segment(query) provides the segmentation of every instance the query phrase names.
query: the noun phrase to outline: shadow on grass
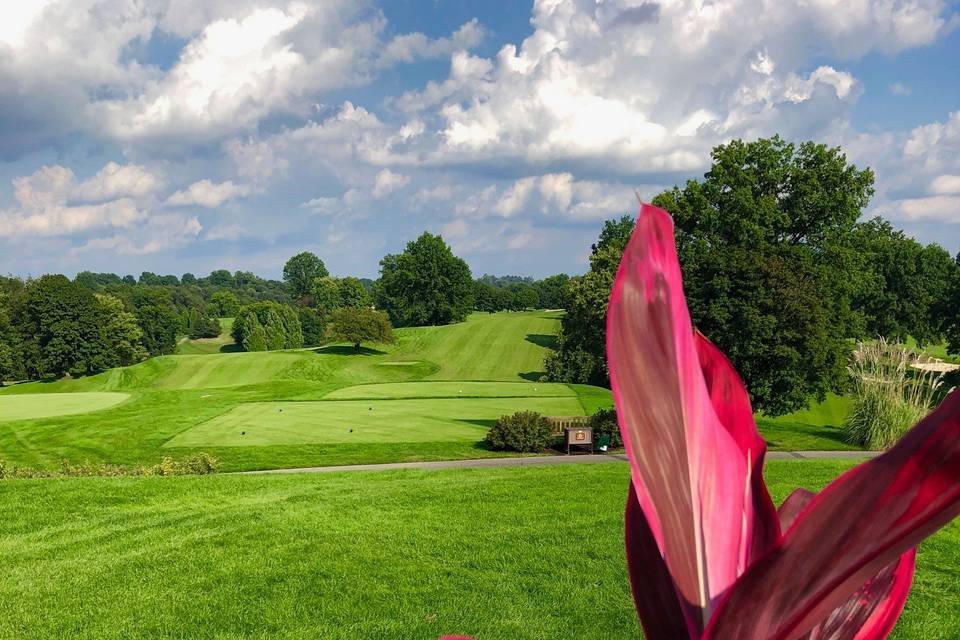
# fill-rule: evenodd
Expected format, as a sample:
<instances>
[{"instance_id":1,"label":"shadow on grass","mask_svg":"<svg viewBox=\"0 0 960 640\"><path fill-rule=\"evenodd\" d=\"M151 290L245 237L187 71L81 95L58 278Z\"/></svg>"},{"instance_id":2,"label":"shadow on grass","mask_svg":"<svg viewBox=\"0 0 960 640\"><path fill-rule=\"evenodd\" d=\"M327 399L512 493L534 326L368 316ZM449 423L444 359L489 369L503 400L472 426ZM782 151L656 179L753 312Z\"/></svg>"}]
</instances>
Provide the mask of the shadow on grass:
<instances>
[{"instance_id":1,"label":"shadow on grass","mask_svg":"<svg viewBox=\"0 0 960 640\"><path fill-rule=\"evenodd\" d=\"M331 345L312 350L314 353L328 355L344 355L348 356L359 355L367 356L376 355L386 355L385 351L362 346L358 352L352 345Z\"/></svg>"},{"instance_id":2,"label":"shadow on grass","mask_svg":"<svg viewBox=\"0 0 960 640\"><path fill-rule=\"evenodd\" d=\"M489 429L495 425L497 421L496 419L461 419L457 422L479 426Z\"/></svg>"},{"instance_id":3,"label":"shadow on grass","mask_svg":"<svg viewBox=\"0 0 960 640\"><path fill-rule=\"evenodd\" d=\"M230 344L226 344L221 346L219 350L220 353L233 353L245 351L241 345L234 343Z\"/></svg>"},{"instance_id":4,"label":"shadow on grass","mask_svg":"<svg viewBox=\"0 0 960 640\"><path fill-rule=\"evenodd\" d=\"M528 372L520 373L519 376L524 379L533 382L540 382L542 378L547 374L543 371L532 371Z\"/></svg>"},{"instance_id":5,"label":"shadow on grass","mask_svg":"<svg viewBox=\"0 0 960 640\"><path fill-rule=\"evenodd\" d=\"M557 338L555 335L543 334L527 334L525 340L542 347L555 350L557 347Z\"/></svg>"},{"instance_id":6,"label":"shadow on grass","mask_svg":"<svg viewBox=\"0 0 960 640\"><path fill-rule=\"evenodd\" d=\"M770 449L789 450L840 450L857 448L846 441L844 432L837 427L812 425L799 422L775 422L761 419L757 421L762 436Z\"/></svg>"}]
</instances>

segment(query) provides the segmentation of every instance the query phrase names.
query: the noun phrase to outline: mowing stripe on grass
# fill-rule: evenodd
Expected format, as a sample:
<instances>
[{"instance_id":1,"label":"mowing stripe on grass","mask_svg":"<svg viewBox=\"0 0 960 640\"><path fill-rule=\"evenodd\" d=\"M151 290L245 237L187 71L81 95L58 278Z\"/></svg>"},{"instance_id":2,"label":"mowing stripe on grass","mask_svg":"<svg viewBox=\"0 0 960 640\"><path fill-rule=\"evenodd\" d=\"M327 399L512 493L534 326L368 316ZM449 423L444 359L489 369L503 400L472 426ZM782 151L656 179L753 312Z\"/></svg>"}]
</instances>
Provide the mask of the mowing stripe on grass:
<instances>
[{"instance_id":1,"label":"mowing stripe on grass","mask_svg":"<svg viewBox=\"0 0 960 640\"><path fill-rule=\"evenodd\" d=\"M87 393L25 394L0 396L0 421L7 421L44 418L66 415L88 413L113 407L129 398L129 394L112 392L91 392Z\"/></svg>"}]
</instances>

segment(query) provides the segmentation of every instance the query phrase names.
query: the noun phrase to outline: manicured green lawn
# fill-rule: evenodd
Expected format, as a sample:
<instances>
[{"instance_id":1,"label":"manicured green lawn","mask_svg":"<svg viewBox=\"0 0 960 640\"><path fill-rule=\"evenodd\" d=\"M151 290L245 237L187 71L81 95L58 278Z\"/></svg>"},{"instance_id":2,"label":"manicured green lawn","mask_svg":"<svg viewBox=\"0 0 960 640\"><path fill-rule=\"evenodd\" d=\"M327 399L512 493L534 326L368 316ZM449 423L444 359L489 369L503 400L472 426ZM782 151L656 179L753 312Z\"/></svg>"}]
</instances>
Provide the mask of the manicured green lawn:
<instances>
[{"instance_id":1,"label":"manicured green lawn","mask_svg":"<svg viewBox=\"0 0 960 640\"><path fill-rule=\"evenodd\" d=\"M216 338L187 339L177 345L175 353L184 355L207 354L242 350L235 343L230 333L232 329L234 318L220 318L221 334Z\"/></svg>"},{"instance_id":2,"label":"manicured green lawn","mask_svg":"<svg viewBox=\"0 0 960 640\"><path fill-rule=\"evenodd\" d=\"M814 404L808 409L775 418L757 416L758 428L772 450L852 450L858 448L845 441L843 432L841 427L850 407L849 398L829 394L824 402Z\"/></svg>"},{"instance_id":3,"label":"manicured green lawn","mask_svg":"<svg viewBox=\"0 0 960 640\"><path fill-rule=\"evenodd\" d=\"M236 407L222 415L198 425L172 439L165 446L200 448L218 446L242 446L338 443L431 442L459 441L475 443L481 440L499 417L516 411L518 397L398 399L394 400L357 400L248 403ZM561 416L582 415L582 407L575 396L567 397L522 397L523 408L544 414Z\"/></svg>"},{"instance_id":4,"label":"manicured green lawn","mask_svg":"<svg viewBox=\"0 0 960 640\"><path fill-rule=\"evenodd\" d=\"M94 393L62 393L53 395L43 394L28 394L0 396L0 419L7 421L49 417L94 412L114 406L129 398L129 394L105 392Z\"/></svg>"},{"instance_id":5,"label":"manicured green lawn","mask_svg":"<svg viewBox=\"0 0 960 640\"><path fill-rule=\"evenodd\" d=\"M409 382L397 383L358 385L335 390L324 396L324 400L439 398L550 397L561 396L576 397L577 393L570 385L550 383L531 384L519 382Z\"/></svg>"},{"instance_id":6,"label":"manicured green lawn","mask_svg":"<svg viewBox=\"0 0 960 640\"><path fill-rule=\"evenodd\" d=\"M369 345L359 354L344 346L262 353L218 353L166 356L87 378L18 385L0 390L0 402L20 407L19 413L0 413L0 460L15 466L57 468L65 459L77 463L155 464L163 456L186 457L203 450L220 459L224 470L472 458L511 455L487 450L482 443L483 430L502 413L537 409L553 415L589 415L613 404L609 390L587 385L562 385L539 383L539 371L561 314L541 312L473 314L467 322L451 326L399 329L397 345ZM759 420L760 429L774 450L849 448L838 429L846 409L843 399L831 398L823 404L792 416ZM69 402L72 393L92 410L97 395L108 392L130 394L126 402L87 413L52 415L43 410ZM372 413L348 404L318 405L298 403L349 399L411 401L382 404ZM490 399L479 403L451 404L448 398ZM268 403L293 403L289 412Z\"/></svg>"},{"instance_id":7,"label":"manicured green lawn","mask_svg":"<svg viewBox=\"0 0 960 640\"><path fill-rule=\"evenodd\" d=\"M132 639L141 638L430 639L442 633L468 633L482 640L580 640L640 637L625 574L622 546L622 509L629 472L625 464L323 475L38 480L0 482L0 638ZM960 526L956 522L921 547L916 582L895 640L960 638ZM778 502L797 485L817 489L849 465L834 461L775 461L767 465L770 490Z\"/></svg>"}]
</instances>

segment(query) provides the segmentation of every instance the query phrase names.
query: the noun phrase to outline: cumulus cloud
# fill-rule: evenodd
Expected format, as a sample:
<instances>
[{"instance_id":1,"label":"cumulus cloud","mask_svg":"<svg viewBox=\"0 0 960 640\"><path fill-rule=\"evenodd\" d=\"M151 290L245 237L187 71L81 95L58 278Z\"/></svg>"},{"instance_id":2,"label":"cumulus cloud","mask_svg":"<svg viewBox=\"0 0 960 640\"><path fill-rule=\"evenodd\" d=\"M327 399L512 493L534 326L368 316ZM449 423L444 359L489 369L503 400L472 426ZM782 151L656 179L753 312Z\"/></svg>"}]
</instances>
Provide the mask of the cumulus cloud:
<instances>
[{"instance_id":1,"label":"cumulus cloud","mask_svg":"<svg viewBox=\"0 0 960 640\"><path fill-rule=\"evenodd\" d=\"M692 0L667 3L613 1L560 0L535 3L531 22L535 31L519 46L505 45L494 59L480 58L461 52L452 55L449 77L403 96L393 104L411 114L433 109L441 116L443 144L432 157L438 163L514 163L528 169L562 164L595 167L625 175L671 171L688 173L706 166L709 147L732 137L767 135L777 130L789 136L816 137L843 120L863 89L849 72L833 64L809 69L813 50L843 60L877 49L889 53L931 42L950 27L945 2L915 2L907 9L880 2L857 3L856 9L836 2L782 3L773 12L752 1L703 4Z\"/></svg>"},{"instance_id":2,"label":"cumulus cloud","mask_svg":"<svg viewBox=\"0 0 960 640\"><path fill-rule=\"evenodd\" d=\"M421 59L438 58L460 50L468 50L477 46L483 39L485 30L475 18L460 27L448 38L431 39L423 34L418 32L396 36L386 44L380 56L378 64L383 67L388 67L400 63L408 63Z\"/></svg>"},{"instance_id":3,"label":"cumulus cloud","mask_svg":"<svg viewBox=\"0 0 960 640\"><path fill-rule=\"evenodd\" d=\"M139 256L156 253L184 245L198 236L202 230L202 226L197 218L172 214L165 214L151 217L145 224L127 234L116 234L103 238L94 238L73 249L73 255L95 252L110 252L127 256Z\"/></svg>"},{"instance_id":4,"label":"cumulus cloud","mask_svg":"<svg viewBox=\"0 0 960 640\"><path fill-rule=\"evenodd\" d=\"M399 173L395 173L388 169L383 169L375 176L372 196L376 199L381 198L407 185L410 181L410 177Z\"/></svg>"},{"instance_id":5,"label":"cumulus cloud","mask_svg":"<svg viewBox=\"0 0 960 640\"><path fill-rule=\"evenodd\" d=\"M84 232L92 229L118 227L127 229L148 216L138 199L151 195L162 185L162 178L140 165L120 165L110 161L97 174L80 183L71 169L58 165L44 166L28 176L16 178L12 181L15 200L18 206L0 213L0 236L61 236Z\"/></svg>"},{"instance_id":6,"label":"cumulus cloud","mask_svg":"<svg viewBox=\"0 0 960 640\"><path fill-rule=\"evenodd\" d=\"M253 191L249 186L235 183L229 180L218 183L214 183L207 179L192 183L186 190L179 190L167 198L166 204L173 206L186 206L197 205L213 209L231 200L249 195Z\"/></svg>"}]
</instances>

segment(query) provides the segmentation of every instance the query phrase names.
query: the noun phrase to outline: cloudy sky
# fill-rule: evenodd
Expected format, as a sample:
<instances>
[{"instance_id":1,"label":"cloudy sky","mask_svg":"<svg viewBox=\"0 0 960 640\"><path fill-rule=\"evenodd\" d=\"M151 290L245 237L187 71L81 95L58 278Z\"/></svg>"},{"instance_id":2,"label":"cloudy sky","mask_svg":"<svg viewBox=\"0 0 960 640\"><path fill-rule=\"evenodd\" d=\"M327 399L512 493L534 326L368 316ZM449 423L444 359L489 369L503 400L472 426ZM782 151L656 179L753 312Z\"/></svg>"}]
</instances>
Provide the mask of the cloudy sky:
<instances>
[{"instance_id":1,"label":"cloudy sky","mask_svg":"<svg viewBox=\"0 0 960 640\"><path fill-rule=\"evenodd\" d=\"M478 273L542 275L586 270L586 254L603 220L636 209L634 190L649 198L663 188L705 172L710 147L727 140L781 134L793 140L812 139L844 147L852 161L877 171L877 194L871 208L925 242L937 241L954 254L960 247L960 4L938 0L509 0L341 0L32 0L0 3L0 271L22 275L83 270L204 274L215 268L245 269L276 278L288 256L305 249L318 253L335 275L376 276L377 261L426 229L441 233Z\"/></svg>"}]
</instances>

